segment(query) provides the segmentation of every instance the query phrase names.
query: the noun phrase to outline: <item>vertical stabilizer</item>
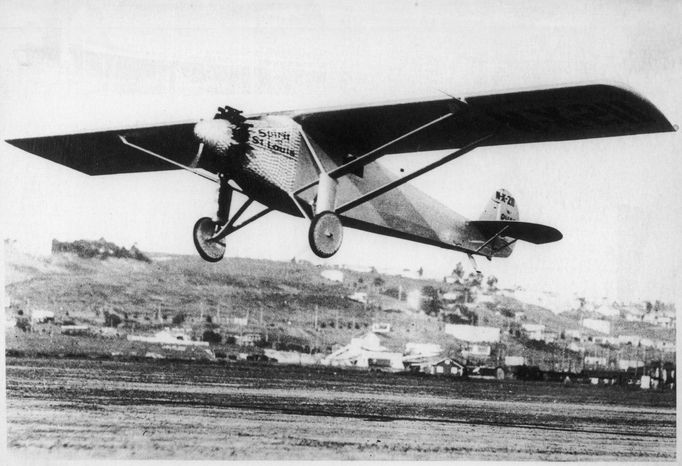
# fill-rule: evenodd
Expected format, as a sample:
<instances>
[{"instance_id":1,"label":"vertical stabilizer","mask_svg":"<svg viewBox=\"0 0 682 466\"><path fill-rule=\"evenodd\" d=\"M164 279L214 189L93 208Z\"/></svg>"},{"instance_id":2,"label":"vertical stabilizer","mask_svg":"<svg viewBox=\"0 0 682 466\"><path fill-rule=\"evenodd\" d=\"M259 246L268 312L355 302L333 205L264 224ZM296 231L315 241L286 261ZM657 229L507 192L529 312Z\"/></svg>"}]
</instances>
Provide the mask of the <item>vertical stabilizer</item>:
<instances>
[{"instance_id":1,"label":"vertical stabilizer","mask_svg":"<svg viewBox=\"0 0 682 466\"><path fill-rule=\"evenodd\" d=\"M519 221L519 213L515 198L511 194L510 192L504 189L498 189L489 201L479 219L479 220L508 221Z\"/></svg>"}]
</instances>

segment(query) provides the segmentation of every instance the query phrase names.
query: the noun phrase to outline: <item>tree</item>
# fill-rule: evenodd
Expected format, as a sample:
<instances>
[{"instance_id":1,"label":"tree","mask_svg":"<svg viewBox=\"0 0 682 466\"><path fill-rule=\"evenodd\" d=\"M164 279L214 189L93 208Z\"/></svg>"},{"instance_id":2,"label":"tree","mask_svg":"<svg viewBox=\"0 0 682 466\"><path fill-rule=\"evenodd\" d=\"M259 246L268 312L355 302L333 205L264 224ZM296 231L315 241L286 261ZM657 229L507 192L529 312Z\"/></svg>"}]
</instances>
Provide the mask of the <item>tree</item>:
<instances>
[{"instance_id":1,"label":"tree","mask_svg":"<svg viewBox=\"0 0 682 466\"><path fill-rule=\"evenodd\" d=\"M482 280L482 274L478 273L471 272L467 278L467 282L466 284L471 287L480 287Z\"/></svg>"},{"instance_id":2,"label":"tree","mask_svg":"<svg viewBox=\"0 0 682 466\"><path fill-rule=\"evenodd\" d=\"M461 280L463 278L464 274L464 270L463 266L461 262L458 262L455 268L452 272L452 275L457 277L457 278Z\"/></svg>"},{"instance_id":3,"label":"tree","mask_svg":"<svg viewBox=\"0 0 682 466\"><path fill-rule=\"evenodd\" d=\"M210 343L217 344L221 343L222 339L221 335L217 333L210 330L205 330L202 336L202 341L208 342Z\"/></svg>"},{"instance_id":4,"label":"tree","mask_svg":"<svg viewBox=\"0 0 682 466\"><path fill-rule=\"evenodd\" d=\"M419 277L421 278L423 275L423 269L424 268L420 267L417 272Z\"/></svg>"},{"instance_id":5,"label":"tree","mask_svg":"<svg viewBox=\"0 0 682 466\"><path fill-rule=\"evenodd\" d=\"M373 283L374 287L379 288L381 288L384 284L385 282L383 278L379 277L375 277Z\"/></svg>"},{"instance_id":6,"label":"tree","mask_svg":"<svg viewBox=\"0 0 682 466\"><path fill-rule=\"evenodd\" d=\"M442 308L442 304L439 297L438 290L432 286L427 285L422 288L422 302L421 309L428 315L438 315Z\"/></svg>"},{"instance_id":7,"label":"tree","mask_svg":"<svg viewBox=\"0 0 682 466\"><path fill-rule=\"evenodd\" d=\"M488 277L487 282L488 287L490 291L494 291L497 289L496 285L498 281L498 279L494 276L492 275Z\"/></svg>"},{"instance_id":8,"label":"tree","mask_svg":"<svg viewBox=\"0 0 682 466\"><path fill-rule=\"evenodd\" d=\"M172 322L175 325L180 325L185 322L186 317L184 313L183 312L179 312L173 317Z\"/></svg>"},{"instance_id":9,"label":"tree","mask_svg":"<svg viewBox=\"0 0 682 466\"><path fill-rule=\"evenodd\" d=\"M110 327L117 327L122 321L122 320L118 315L113 313L109 313L108 311L104 311L105 325L105 326Z\"/></svg>"}]
</instances>

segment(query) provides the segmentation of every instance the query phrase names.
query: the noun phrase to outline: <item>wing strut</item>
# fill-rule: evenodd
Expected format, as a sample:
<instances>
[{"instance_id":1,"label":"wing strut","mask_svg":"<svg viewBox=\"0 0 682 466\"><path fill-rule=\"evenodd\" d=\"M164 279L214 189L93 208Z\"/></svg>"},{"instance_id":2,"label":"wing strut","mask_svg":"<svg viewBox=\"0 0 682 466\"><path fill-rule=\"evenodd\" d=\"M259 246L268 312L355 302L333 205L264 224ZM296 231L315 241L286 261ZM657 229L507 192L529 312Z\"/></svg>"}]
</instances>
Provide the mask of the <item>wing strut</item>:
<instances>
[{"instance_id":1,"label":"wing strut","mask_svg":"<svg viewBox=\"0 0 682 466\"><path fill-rule=\"evenodd\" d=\"M449 112L433 120L386 143L366 153L359 157L353 159L353 160L330 171L327 175L333 179L337 179L351 172L357 168L368 164L382 156L382 150L443 120L453 116L454 112ZM295 196L319 183L319 179L307 184L295 190L292 194ZM310 150L320 171L324 171L322 166L303 131L304 139Z\"/></svg>"},{"instance_id":2,"label":"wing strut","mask_svg":"<svg viewBox=\"0 0 682 466\"><path fill-rule=\"evenodd\" d=\"M119 135L119 139L126 145L171 164L179 168L183 169L210 181L217 183L219 183L219 177L203 170L198 169L194 167L185 165L158 154L128 141L125 136ZM203 149L203 143L199 148L198 152L194 159L198 161L199 158Z\"/></svg>"},{"instance_id":3,"label":"wing strut","mask_svg":"<svg viewBox=\"0 0 682 466\"><path fill-rule=\"evenodd\" d=\"M437 123L454 115L454 113L450 112L439 117L415 129L396 138L381 146L376 148L329 172L329 176L335 179L352 172L356 168L363 166L381 157L382 156L381 151L398 142Z\"/></svg>"},{"instance_id":4,"label":"wing strut","mask_svg":"<svg viewBox=\"0 0 682 466\"><path fill-rule=\"evenodd\" d=\"M494 132L469 144L462 148L448 154L436 161L410 174L389 183L351 201L335 209L336 213L343 213L366 202L416 178L432 170L469 152L478 147L494 136Z\"/></svg>"},{"instance_id":5,"label":"wing strut","mask_svg":"<svg viewBox=\"0 0 682 466\"><path fill-rule=\"evenodd\" d=\"M255 214L240 224L235 226L236 222L251 204L254 202L250 197L239 209L213 236L208 239L211 241L218 241L224 238L230 234L240 229L272 211L272 208L266 208Z\"/></svg>"}]
</instances>

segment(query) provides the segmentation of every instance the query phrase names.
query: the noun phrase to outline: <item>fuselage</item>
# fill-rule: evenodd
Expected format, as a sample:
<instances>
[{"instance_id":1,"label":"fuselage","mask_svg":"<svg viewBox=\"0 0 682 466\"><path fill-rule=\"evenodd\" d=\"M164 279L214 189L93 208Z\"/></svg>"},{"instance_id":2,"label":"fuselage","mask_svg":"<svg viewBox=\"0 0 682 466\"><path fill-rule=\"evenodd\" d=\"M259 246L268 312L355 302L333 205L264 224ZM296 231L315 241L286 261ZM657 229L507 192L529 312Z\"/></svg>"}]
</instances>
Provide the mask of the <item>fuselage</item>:
<instances>
[{"instance_id":1,"label":"fuselage","mask_svg":"<svg viewBox=\"0 0 682 466\"><path fill-rule=\"evenodd\" d=\"M291 215L302 217L301 208L311 211L317 191L315 185L297 196L303 201L297 206L292 195L295 190L318 179L318 169L312 149L324 170L328 172L346 162L343 154L334 153L334 147L326 147L308 137L304 138L300 125L292 119L283 115L272 115L250 120L250 149L242 161L228 173L248 196L267 206ZM487 240L477 229L468 225L466 218L411 185L407 183L345 212L342 216L344 226L387 235L451 249L476 249ZM349 174L338 179L336 202L337 207L398 178L377 163L373 162L364 166L361 172ZM504 248L491 254L498 257L509 256L512 248Z\"/></svg>"}]
</instances>

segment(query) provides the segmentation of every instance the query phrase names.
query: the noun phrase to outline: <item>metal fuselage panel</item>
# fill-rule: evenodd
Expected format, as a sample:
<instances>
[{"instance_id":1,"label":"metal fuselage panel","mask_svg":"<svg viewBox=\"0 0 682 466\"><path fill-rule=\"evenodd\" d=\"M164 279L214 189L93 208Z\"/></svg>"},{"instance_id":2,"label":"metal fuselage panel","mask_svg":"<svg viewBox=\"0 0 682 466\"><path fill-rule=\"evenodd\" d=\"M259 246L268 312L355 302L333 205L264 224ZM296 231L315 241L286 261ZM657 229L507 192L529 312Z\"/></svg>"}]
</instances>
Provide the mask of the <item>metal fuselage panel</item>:
<instances>
[{"instance_id":1,"label":"metal fuselage panel","mask_svg":"<svg viewBox=\"0 0 682 466\"><path fill-rule=\"evenodd\" d=\"M314 158L306 143L299 125L287 116L275 115L247 121L252 124L250 144L251 149L242 163L231 175L248 196L263 204L285 213L297 216L302 216L290 194L299 187L317 180L318 172ZM486 240L477 229L467 225L467 219L408 183L368 201L342 214L343 224L349 227L452 249L462 248L476 249ZM375 161L363 167L362 171L339 178L336 194L337 207L377 188L397 178ZM324 169L329 171L345 163L343 155L334 153L334 148L321 147L317 142L307 138ZM298 195L311 210L318 188L314 186ZM507 256L512 251L508 248L493 254L499 257ZM486 247L483 254L490 250Z\"/></svg>"}]
</instances>

